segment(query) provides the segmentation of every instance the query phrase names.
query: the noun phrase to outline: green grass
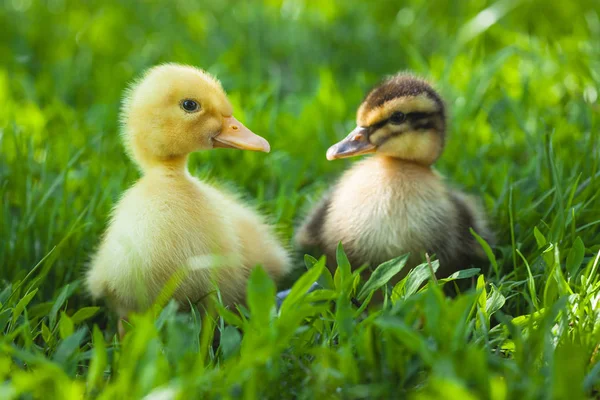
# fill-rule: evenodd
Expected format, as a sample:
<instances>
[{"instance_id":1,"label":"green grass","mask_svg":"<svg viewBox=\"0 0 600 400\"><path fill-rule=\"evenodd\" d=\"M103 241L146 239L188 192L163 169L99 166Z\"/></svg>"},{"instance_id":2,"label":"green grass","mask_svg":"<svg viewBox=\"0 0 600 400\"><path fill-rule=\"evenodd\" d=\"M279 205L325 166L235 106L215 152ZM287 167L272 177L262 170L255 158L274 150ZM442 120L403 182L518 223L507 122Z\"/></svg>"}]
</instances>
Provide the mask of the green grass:
<instances>
[{"instance_id":1,"label":"green grass","mask_svg":"<svg viewBox=\"0 0 600 400\"><path fill-rule=\"evenodd\" d=\"M0 0L0 398L140 398L159 389L185 398L265 398L576 399L600 396L600 7L597 0L575 2L501 0L472 2L416 1L401 7L395 1L156 2ZM121 342L115 337L116 318L104 304L94 304L83 289L81 276L105 226L111 206L139 174L126 157L118 137L117 113L122 89L145 68L167 60L201 66L218 75L231 97L238 118L272 143L269 155L224 150L193 155L190 167L194 175L210 178L241 193L275 222L287 242L302 215L352 161L326 162L325 150L353 127L354 113L364 93L384 75L408 69L433 80L447 101L451 114L451 137L437 168L456 186L483 197L499 242L491 254L489 266L472 278L474 288L454 298L447 298L429 278L427 265L414 272L392 290L382 311L357 309L350 297L364 297L377 286L372 280L365 289L339 253L340 268L333 278L319 261L307 257L306 265L311 268L298 279L287 302L279 313L274 310L274 285L260 269L251 276L246 313L241 318L217 307L207 312L179 313L171 302L132 320L132 330ZM303 296L305 287L318 278L327 289ZM220 347L212 347L214 327L220 333ZM295 258L299 271L307 271L300 254Z\"/></svg>"}]
</instances>

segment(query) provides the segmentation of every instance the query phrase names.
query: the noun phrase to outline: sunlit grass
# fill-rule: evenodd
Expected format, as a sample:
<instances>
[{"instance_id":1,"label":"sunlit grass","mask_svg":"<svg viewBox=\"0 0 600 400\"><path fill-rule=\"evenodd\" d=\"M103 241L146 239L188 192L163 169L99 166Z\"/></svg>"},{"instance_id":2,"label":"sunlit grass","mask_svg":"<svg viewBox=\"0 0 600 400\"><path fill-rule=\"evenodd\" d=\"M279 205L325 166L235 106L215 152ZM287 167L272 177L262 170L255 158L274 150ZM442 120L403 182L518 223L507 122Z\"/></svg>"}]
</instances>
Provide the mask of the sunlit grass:
<instances>
[{"instance_id":1,"label":"sunlit grass","mask_svg":"<svg viewBox=\"0 0 600 400\"><path fill-rule=\"evenodd\" d=\"M44 2L4 1L0 6L0 256L0 398L139 398L158 391L183 398L227 397L270 398L484 398L497 399L582 398L598 396L600 372L598 307L600 255L600 15L595 1L550 3L541 1L453 2L416 1L401 7L392 2L224 2L220 1L129 4L109 0L98 4L61 0ZM380 279L366 283L352 274L340 250L338 271L332 276L321 262L297 253L292 292L277 312L274 286L260 269L251 276L247 305L237 315L220 307L181 313L173 302L134 317L123 342L116 338L116 318L104 303L94 304L83 290L82 276L116 199L139 175L119 144L117 116L122 89L145 68L168 60L201 66L218 75L231 97L238 119L271 142L270 155L222 150L192 155L191 173L239 192L272 220L287 243L304 212L352 161L326 162L324 150L352 128L355 110L366 90L386 74L409 69L430 79L445 97L450 111L450 137L437 169L454 185L483 198L499 243L490 252L489 267L481 271L464 271L459 277L472 282L473 289L449 299L430 279L429 265L417 268L393 288L385 285L386 269L400 268L400 259L380 267ZM388 292L383 310L366 306L373 288ZM324 289L304 294L315 280Z\"/></svg>"}]
</instances>

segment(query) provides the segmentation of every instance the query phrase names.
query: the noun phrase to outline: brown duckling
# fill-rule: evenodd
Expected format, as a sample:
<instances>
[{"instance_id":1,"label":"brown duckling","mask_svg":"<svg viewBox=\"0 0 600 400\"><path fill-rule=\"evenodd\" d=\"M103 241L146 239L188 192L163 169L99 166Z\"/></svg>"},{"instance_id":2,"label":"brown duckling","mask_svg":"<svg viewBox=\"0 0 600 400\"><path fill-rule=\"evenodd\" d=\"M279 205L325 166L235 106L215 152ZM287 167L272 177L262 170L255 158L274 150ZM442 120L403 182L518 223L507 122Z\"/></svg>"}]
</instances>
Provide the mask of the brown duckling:
<instances>
[{"instance_id":1,"label":"brown duckling","mask_svg":"<svg viewBox=\"0 0 600 400\"><path fill-rule=\"evenodd\" d=\"M308 216L296 235L296 242L301 248L314 250L317 256L326 254L330 267L335 267L336 246L341 242L353 267L369 264L373 268L383 262L407 253L412 253L408 264L395 280L405 275L409 269L422 261L425 253L435 253L441 263L436 275L444 277L485 257L484 251L470 232L470 227L489 242L493 237L487 226L484 213L475 200L461 192L450 188L431 167L441 155L446 138L446 112L444 103L438 93L424 80L408 74L401 73L388 79L370 91L357 111L357 127L345 138L327 150L327 159L332 160L366 154L374 155L355 164L347 171Z\"/></svg>"}]
</instances>

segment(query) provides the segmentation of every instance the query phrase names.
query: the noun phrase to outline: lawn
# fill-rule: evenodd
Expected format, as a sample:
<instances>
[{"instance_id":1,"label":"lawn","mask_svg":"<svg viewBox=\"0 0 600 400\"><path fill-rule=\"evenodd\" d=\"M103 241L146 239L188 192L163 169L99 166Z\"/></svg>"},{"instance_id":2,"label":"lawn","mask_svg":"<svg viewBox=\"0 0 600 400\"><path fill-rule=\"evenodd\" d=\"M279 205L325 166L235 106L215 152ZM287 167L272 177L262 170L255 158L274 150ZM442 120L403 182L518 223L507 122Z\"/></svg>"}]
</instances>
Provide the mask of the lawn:
<instances>
[{"instance_id":1,"label":"lawn","mask_svg":"<svg viewBox=\"0 0 600 400\"><path fill-rule=\"evenodd\" d=\"M0 399L11 399L260 398L571 399L600 397L600 308L600 3L596 0L553 2L538 0L460 1L315 1L305 0L140 2L52 0L2 0L0 8ZM236 192L268 216L288 244L304 213L354 160L326 161L325 150L353 129L355 112L366 91L386 75L408 69L431 80L445 98L450 112L448 145L436 168L455 186L482 198L498 241L488 252L489 263L469 279L473 287L450 298L422 267L391 289L383 308L358 309L352 298L363 297L374 287L352 273L341 248L334 278L318 260L295 251L292 294L276 312L275 287L260 268L250 278L247 303L239 316L217 306L208 310L181 312L174 303L161 304L132 319L132 328L122 341L118 339L116 317L104 303L91 301L81 279L117 199L140 175L119 141L118 111L123 89L146 68L168 60L200 66L219 76L230 97L238 119L271 142L270 155L226 150L193 154L190 172ZM325 289L305 295L305 290L317 279Z\"/></svg>"}]
</instances>

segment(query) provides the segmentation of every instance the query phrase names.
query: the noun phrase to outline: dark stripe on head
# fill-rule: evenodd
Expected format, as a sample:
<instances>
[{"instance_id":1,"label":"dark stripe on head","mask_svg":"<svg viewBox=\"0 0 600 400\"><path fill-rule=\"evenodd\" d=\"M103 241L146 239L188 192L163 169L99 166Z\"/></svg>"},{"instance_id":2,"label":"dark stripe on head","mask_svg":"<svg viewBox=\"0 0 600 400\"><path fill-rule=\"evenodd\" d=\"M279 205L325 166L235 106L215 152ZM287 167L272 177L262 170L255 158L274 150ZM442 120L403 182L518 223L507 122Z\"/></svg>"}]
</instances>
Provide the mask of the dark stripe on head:
<instances>
[{"instance_id":1,"label":"dark stripe on head","mask_svg":"<svg viewBox=\"0 0 600 400\"><path fill-rule=\"evenodd\" d=\"M438 119L442 117L440 112L413 112L406 114L406 121L409 125L409 128L394 132L394 133L382 138L373 144L378 145L392 137L398 136L408 131L415 130L420 130L439 129L438 120L443 125L443 120ZM372 125L367 128L367 135L369 136L388 123L389 123L389 118Z\"/></svg>"},{"instance_id":2,"label":"dark stripe on head","mask_svg":"<svg viewBox=\"0 0 600 400\"><path fill-rule=\"evenodd\" d=\"M412 129L417 130L424 130L435 129L436 127L436 123L434 119L433 118L429 118L427 119L423 119L417 120L412 122Z\"/></svg>"},{"instance_id":3,"label":"dark stripe on head","mask_svg":"<svg viewBox=\"0 0 600 400\"><path fill-rule=\"evenodd\" d=\"M407 120L409 120L415 122L419 120L420 120L431 117L437 114L438 113L422 112L411 112L406 115Z\"/></svg>"},{"instance_id":4,"label":"dark stripe on head","mask_svg":"<svg viewBox=\"0 0 600 400\"><path fill-rule=\"evenodd\" d=\"M368 135L376 131L388 123L389 119L385 119L368 127Z\"/></svg>"},{"instance_id":5,"label":"dark stripe on head","mask_svg":"<svg viewBox=\"0 0 600 400\"><path fill-rule=\"evenodd\" d=\"M443 101L436 91L424 80L407 74L400 73L384 81L369 92L363 101L368 107L368 109L373 109L382 105L387 102L396 98L413 96L414 97L425 94L437 104L441 114L444 116L445 114Z\"/></svg>"}]
</instances>

